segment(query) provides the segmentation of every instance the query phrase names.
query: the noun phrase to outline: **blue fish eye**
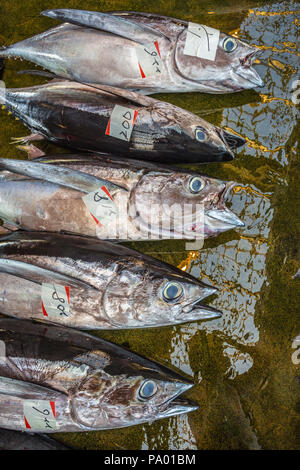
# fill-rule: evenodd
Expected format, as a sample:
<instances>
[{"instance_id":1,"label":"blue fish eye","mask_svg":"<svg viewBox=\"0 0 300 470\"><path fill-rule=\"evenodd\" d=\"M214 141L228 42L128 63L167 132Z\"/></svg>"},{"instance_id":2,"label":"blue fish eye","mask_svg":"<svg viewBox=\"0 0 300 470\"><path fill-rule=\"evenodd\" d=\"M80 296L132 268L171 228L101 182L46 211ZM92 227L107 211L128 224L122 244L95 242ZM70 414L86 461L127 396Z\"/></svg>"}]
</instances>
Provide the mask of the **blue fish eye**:
<instances>
[{"instance_id":1,"label":"blue fish eye","mask_svg":"<svg viewBox=\"0 0 300 470\"><path fill-rule=\"evenodd\" d=\"M195 132L196 138L198 141L203 142L206 140L207 136L206 137L206 132L202 129L201 128L197 128Z\"/></svg>"},{"instance_id":2,"label":"blue fish eye","mask_svg":"<svg viewBox=\"0 0 300 470\"><path fill-rule=\"evenodd\" d=\"M157 386L155 382L151 380L146 380L141 386L138 393L140 398L143 399L148 399L155 395L155 394L157 391Z\"/></svg>"},{"instance_id":3,"label":"blue fish eye","mask_svg":"<svg viewBox=\"0 0 300 470\"><path fill-rule=\"evenodd\" d=\"M163 299L166 301L174 300L179 298L181 295L183 291L183 289L181 285L179 283L175 282L170 282L164 287L163 292Z\"/></svg>"},{"instance_id":4,"label":"blue fish eye","mask_svg":"<svg viewBox=\"0 0 300 470\"><path fill-rule=\"evenodd\" d=\"M197 177L192 177L189 182L189 188L192 193L198 193L203 189L205 185L205 181L200 177L195 176Z\"/></svg>"},{"instance_id":5,"label":"blue fish eye","mask_svg":"<svg viewBox=\"0 0 300 470\"><path fill-rule=\"evenodd\" d=\"M229 37L225 39L223 43L223 48L225 51L226 52L232 52L237 47L237 43L235 39L230 37Z\"/></svg>"}]
</instances>

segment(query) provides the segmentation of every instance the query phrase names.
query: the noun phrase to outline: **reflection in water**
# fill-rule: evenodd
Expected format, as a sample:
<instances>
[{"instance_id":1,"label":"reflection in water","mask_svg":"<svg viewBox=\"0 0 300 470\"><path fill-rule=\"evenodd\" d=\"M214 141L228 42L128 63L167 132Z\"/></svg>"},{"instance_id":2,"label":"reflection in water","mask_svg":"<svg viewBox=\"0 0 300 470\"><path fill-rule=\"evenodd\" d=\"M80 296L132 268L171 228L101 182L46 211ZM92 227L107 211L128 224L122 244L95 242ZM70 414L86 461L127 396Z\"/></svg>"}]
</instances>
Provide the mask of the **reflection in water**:
<instances>
[{"instance_id":1,"label":"reflection in water","mask_svg":"<svg viewBox=\"0 0 300 470\"><path fill-rule=\"evenodd\" d=\"M158 427L158 436L156 431L156 435L151 438L144 426L145 435L142 447L143 450L157 450L161 449L178 450L197 450L197 445L196 440L190 427L187 415L182 415L169 419L166 428L163 424Z\"/></svg>"},{"instance_id":2,"label":"reflection in water","mask_svg":"<svg viewBox=\"0 0 300 470\"><path fill-rule=\"evenodd\" d=\"M230 379L234 379L238 375L244 374L251 368L253 364L253 360L249 354L241 352L237 349L224 342L224 355L228 357L230 361L230 365L226 372L226 376Z\"/></svg>"},{"instance_id":3,"label":"reflection in water","mask_svg":"<svg viewBox=\"0 0 300 470\"><path fill-rule=\"evenodd\" d=\"M198 412L132 428L104 432L57 435L58 439L77 448L126 449L130 448L157 449L232 449L287 448L294 444L293 435L298 385L295 380L295 364L299 359L299 349L293 347L293 341L299 333L293 325L293 314L297 314L295 295L297 279L292 279L300 265L295 256L294 238L289 239L296 213L296 197L299 193L293 187L294 179L289 170L296 153L297 143L296 127L298 112L292 101L292 83L299 78L299 53L297 49L297 13L300 7L294 0L276 3L248 0L241 0L238 7L235 2L216 0L207 7L206 3L190 0L173 11L169 11L164 0L131 2L118 0L103 3L103 10L137 9L171 15L199 22L207 22L242 39L258 46L262 52L255 65L265 84L262 89L229 96L216 96L202 94L164 95L163 98L201 115L209 121L216 119L216 123L243 136L247 142L234 161L223 165L207 165L209 175L239 181L230 197L228 206L247 224L244 228L207 241L200 252L176 252L176 242L163 244L164 260L175 264L200 279L219 287L220 291L209 304L223 311L223 318L212 322L193 323L152 331L100 332L106 339L128 345L137 352L173 365L194 378L196 386L189 391L189 397L201 405ZM19 25L17 38L12 14L8 15L8 32L2 27L3 41L10 43L43 30L48 19L39 17L40 2L30 0L24 4L24 26ZM1 116L0 137L6 156L17 157L8 143L12 135L24 135L24 127ZM11 83L18 80L13 67L25 67L8 61L5 78ZM157 245L147 243L136 248L146 252L149 245L152 255L159 257ZM14 7L19 16L17 4L3 0L1 4L8 12ZM286 276L278 273L284 264L291 267ZM72 8L81 8L80 0L72 0ZM91 0L89 9L97 10L98 6ZM280 253L280 266L276 264L277 249ZM290 300L281 290L289 288ZM285 211L291 216L286 220ZM282 197L288 191L289 197ZM207 8L211 9L207 18Z\"/></svg>"},{"instance_id":4,"label":"reflection in water","mask_svg":"<svg viewBox=\"0 0 300 470\"><path fill-rule=\"evenodd\" d=\"M238 32L242 38L261 49L262 55L257 69L264 80L264 87L260 90L261 98L261 103L253 105L245 105L224 111L222 125L232 129L245 137L248 143L247 155L255 157L262 157L274 159L285 165L288 160L286 145L297 121L297 109L291 104L292 82L298 78L296 73L299 68L299 54L296 48L296 44L292 39L297 37L297 25L293 20L296 16L297 5L293 2L281 2L262 9L249 10L249 14L241 26Z\"/></svg>"},{"instance_id":5,"label":"reflection in water","mask_svg":"<svg viewBox=\"0 0 300 470\"><path fill-rule=\"evenodd\" d=\"M225 378L233 380L244 374L248 374L255 363L254 347L260 341L260 331L255 316L257 305L261 298L261 293L268 284L266 269L270 235L274 214L272 193L263 191L252 184L247 186L237 186L231 197L231 209L245 222L246 226L235 239L220 244L207 242L197 256L191 252L187 259L181 262L179 267L199 278L220 288L217 298L211 304L223 311L223 317L217 321L188 324L175 328L170 347L170 357L172 364L187 373L192 371L189 354L189 345L200 331L226 339L220 346L220 351L226 360L220 372ZM259 73L265 80L265 87L260 91L260 103L224 109L221 124L246 138L248 145L245 151L249 162L254 157L277 160L283 166L288 165L290 149L288 145L297 121L297 110L291 100L291 91L292 83L297 77L298 64L299 60L293 40L296 36L296 26L288 10L295 5L290 2L269 6L269 12L252 10L236 33L241 38L258 45L264 52L260 58ZM232 448L260 448L250 420L245 414L237 391L234 391L239 404L238 418L239 442ZM183 427L185 436L193 431L197 437L198 447L206 448L207 444L201 435L202 429L201 423L194 424L193 418L189 417L188 422L193 424L192 428ZM216 383L214 388L225 397L233 394L233 390ZM285 184L284 175L274 174L273 184ZM194 370L194 376L201 382L201 373ZM213 406L213 400L206 396L208 406ZM234 405L229 404L230 412L234 416Z\"/></svg>"}]
</instances>

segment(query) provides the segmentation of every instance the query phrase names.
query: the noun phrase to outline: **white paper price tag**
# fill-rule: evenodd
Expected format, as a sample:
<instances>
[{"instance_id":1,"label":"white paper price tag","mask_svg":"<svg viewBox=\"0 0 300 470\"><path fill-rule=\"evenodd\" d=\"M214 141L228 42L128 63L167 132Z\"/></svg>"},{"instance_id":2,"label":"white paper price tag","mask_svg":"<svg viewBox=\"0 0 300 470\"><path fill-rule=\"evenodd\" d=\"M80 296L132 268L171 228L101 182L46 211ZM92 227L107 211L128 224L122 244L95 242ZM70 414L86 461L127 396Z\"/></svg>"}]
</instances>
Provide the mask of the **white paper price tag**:
<instances>
[{"instance_id":1,"label":"white paper price tag","mask_svg":"<svg viewBox=\"0 0 300 470\"><path fill-rule=\"evenodd\" d=\"M43 283L41 292L42 302L42 311L44 316L48 317L70 317L70 289L68 286L64 286L56 284Z\"/></svg>"},{"instance_id":2,"label":"white paper price tag","mask_svg":"<svg viewBox=\"0 0 300 470\"><path fill-rule=\"evenodd\" d=\"M30 429L38 431L43 430L56 430L56 419L55 402L46 400L24 400L23 404L23 408L24 420L26 429Z\"/></svg>"},{"instance_id":3,"label":"white paper price tag","mask_svg":"<svg viewBox=\"0 0 300 470\"><path fill-rule=\"evenodd\" d=\"M119 105L115 105L110 117L106 130L105 134L122 140L129 142L133 128L138 112L138 111L131 108L127 108Z\"/></svg>"},{"instance_id":4,"label":"white paper price tag","mask_svg":"<svg viewBox=\"0 0 300 470\"><path fill-rule=\"evenodd\" d=\"M107 224L118 217L118 209L107 189L104 185L101 188L88 194L82 198L87 208L91 214L96 223L101 226Z\"/></svg>"},{"instance_id":5,"label":"white paper price tag","mask_svg":"<svg viewBox=\"0 0 300 470\"><path fill-rule=\"evenodd\" d=\"M158 41L144 45L139 45L136 49L137 58L140 71L142 79L150 76L158 76L162 73L163 69L163 63L161 59L160 51Z\"/></svg>"},{"instance_id":6,"label":"white paper price tag","mask_svg":"<svg viewBox=\"0 0 300 470\"><path fill-rule=\"evenodd\" d=\"M220 31L210 27L203 25L193 23L189 22L184 50L184 55L196 56L196 57L214 61L215 59L217 49L219 40Z\"/></svg>"}]
</instances>

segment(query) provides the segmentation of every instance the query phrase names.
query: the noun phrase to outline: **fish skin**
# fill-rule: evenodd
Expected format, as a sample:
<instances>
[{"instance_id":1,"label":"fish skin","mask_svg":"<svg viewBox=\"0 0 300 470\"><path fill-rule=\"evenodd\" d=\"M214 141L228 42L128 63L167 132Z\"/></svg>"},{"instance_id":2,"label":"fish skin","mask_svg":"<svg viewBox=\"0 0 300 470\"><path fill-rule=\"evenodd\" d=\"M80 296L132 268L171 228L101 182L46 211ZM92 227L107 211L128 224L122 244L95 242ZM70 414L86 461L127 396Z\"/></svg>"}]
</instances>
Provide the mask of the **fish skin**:
<instances>
[{"instance_id":1,"label":"fish skin","mask_svg":"<svg viewBox=\"0 0 300 470\"><path fill-rule=\"evenodd\" d=\"M104 239L130 240L182 238L200 239L213 236L242 224L230 210L226 208L224 198L234 183L228 183L187 170L119 158L108 155L58 155L41 157L30 162L0 159L0 195L0 217L24 230L72 233ZM104 183L119 211L119 224L96 224L84 203L82 198L88 193L100 188ZM195 217L186 217L184 222L179 214L176 218L172 217L173 228L162 230L166 220L167 208L180 207L182 215L189 204ZM198 193L194 194L189 188L189 183L193 177L200 177L205 187ZM208 216L214 210L220 219ZM205 209L203 219L203 204Z\"/></svg>"},{"instance_id":2,"label":"fish skin","mask_svg":"<svg viewBox=\"0 0 300 470\"><path fill-rule=\"evenodd\" d=\"M238 47L230 53L224 51L223 46L224 39L232 36L221 32L215 62L183 54L187 31L188 21L148 13L130 12L114 12L110 14L77 10L61 9L45 11L41 14L67 22L43 33L10 46L0 53L5 57L18 57L31 61L64 77L88 83L102 83L129 89L146 94L162 92L186 92L197 91L211 93L229 93L264 85L261 78L251 66L258 49L247 44L236 38ZM164 66L162 73L158 76L141 77L135 48L141 44L153 43L155 39L159 39L159 47Z\"/></svg>"},{"instance_id":3,"label":"fish skin","mask_svg":"<svg viewBox=\"0 0 300 470\"><path fill-rule=\"evenodd\" d=\"M32 434L4 429L0 429L0 450L70 450L59 442L51 438L46 435L40 434Z\"/></svg>"},{"instance_id":4,"label":"fish skin","mask_svg":"<svg viewBox=\"0 0 300 470\"><path fill-rule=\"evenodd\" d=\"M172 266L122 246L107 242L100 242L89 238L58 234L27 232L15 232L0 239L0 313L10 316L28 320L33 319L83 329L117 329L154 327L181 323L196 320L206 320L220 318L221 312L200 302L204 298L215 293L217 289L201 282L192 276ZM70 315L44 316L42 308L41 287L43 283L57 284L70 287ZM170 302L165 300L163 296L164 287L170 282L176 282L182 290L182 295Z\"/></svg>"},{"instance_id":5,"label":"fish skin","mask_svg":"<svg viewBox=\"0 0 300 470\"><path fill-rule=\"evenodd\" d=\"M67 146L78 149L110 153L143 160L158 161L162 163L183 163L187 162L202 163L233 160L233 150L244 142L232 135L229 144L228 133L223 134L223 130L188 111L182 109L168 103L125 90L106 86L93 86L57 79L44 85L18 89L0 89L0 102L29 128L32 132L60 145ZM126 141L106 134L107 126L115 104L138 111L130 140ZM199 141L196 137L199 128L205 135L205 141Z\"/></svg>"},{"instance_id":6,"label":"fish skin","mask_svg":"<svg viewBox=\"0 0 300 470\"><path fill-rule=\"evenodd\" d=\"M137 424L197 409L197 405L176 397L193 386L193 382L168 368L107 341L67 328L48 326L8 319L0 319L0 338L5 352L0 363L0 426L6 429L21 430L29 432L37 431L25 427L23 407L24 400L29 399L55 401L56 429L52 428L43 429L42 432L72 432L118 428ZM140 387L147 381L151 381L156 389L156 393L149 398L139 399Z\"/></svg>"}]
</instances>

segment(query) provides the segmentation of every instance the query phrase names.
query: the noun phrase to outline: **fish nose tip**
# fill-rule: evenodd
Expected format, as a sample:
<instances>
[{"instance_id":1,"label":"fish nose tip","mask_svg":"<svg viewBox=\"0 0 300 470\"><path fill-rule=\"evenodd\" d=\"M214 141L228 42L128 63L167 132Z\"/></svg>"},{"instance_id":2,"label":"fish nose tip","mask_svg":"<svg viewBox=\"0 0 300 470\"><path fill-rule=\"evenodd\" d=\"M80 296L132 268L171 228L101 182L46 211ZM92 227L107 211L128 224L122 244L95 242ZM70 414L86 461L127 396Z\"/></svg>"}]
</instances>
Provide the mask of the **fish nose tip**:
<instances>
[{"instance_id":1,"label":"fish nose tip","mask_svg":"<svg viewBox=\"0 0 300 470\"><path fill-rule=\"evenodd\" d=\"M180 397L168 403L168 407L167 408L162 415L167 416L171 416L188 413L191 412L196 411L200 408L198 404L194 402Z\"/></svg>"},{"instance_id":2,"label":"fish nose tip","mask_svg":"<svg viewBox=\"0 0 300 470\"><path fill-rule=\"evenodd\" d=\"M234 158L234 153L230 150L229 150L225 145L221 147L222 149L223 162L224 161L232 161Z\"/></svg>"},{"instance_id":3,"label":"fish nose tip","mask_svg":"<svg viewBox=\"0 0 300 470\"><path fill-rule=\"evenodd\" d=\"M205 321L218 319L222 317L223 313L219 310L212 307L201 305L201 307L199 309L199 320L205 320Z\"/></svg>"},{"instance_id":4,"label":"fish nose tip","mask_svg":"<svg viewBox=\"0 0 300 470\"><path fill-rule=\"evenodd\" d=\"M212 295L217 293L218 292L218 288L217 287L209 286L207 287L205 287L204 290L202 298L208 297Z\"/></svg>"},{"instance_id":5,"label":"fish nose tip","mask_svg":"<svg viewBox=\"0 0 300 470\"><path fill-rule=\"evenodd\" d=\"M257 83L258 81L257 86L257 87L261 87L260 88L264 87L264 82L259 75L258 78Z\"/></svg>"}]
</instances>

